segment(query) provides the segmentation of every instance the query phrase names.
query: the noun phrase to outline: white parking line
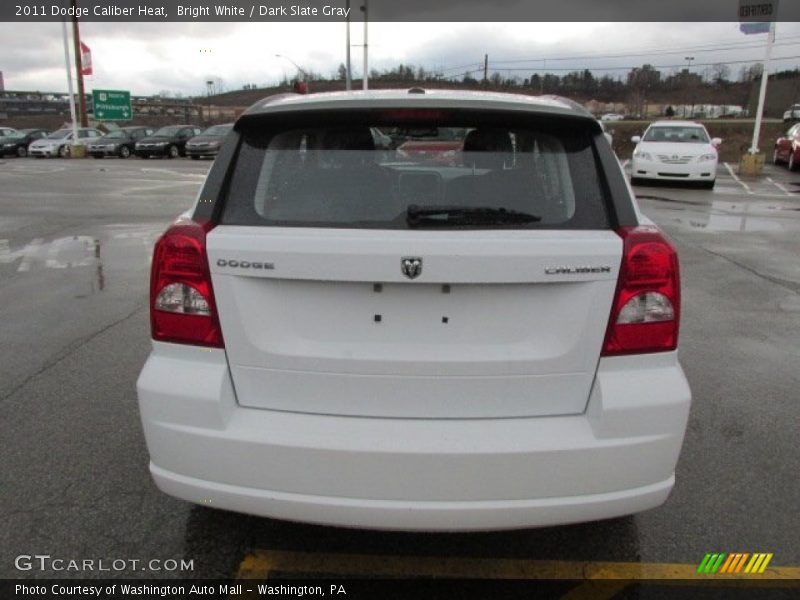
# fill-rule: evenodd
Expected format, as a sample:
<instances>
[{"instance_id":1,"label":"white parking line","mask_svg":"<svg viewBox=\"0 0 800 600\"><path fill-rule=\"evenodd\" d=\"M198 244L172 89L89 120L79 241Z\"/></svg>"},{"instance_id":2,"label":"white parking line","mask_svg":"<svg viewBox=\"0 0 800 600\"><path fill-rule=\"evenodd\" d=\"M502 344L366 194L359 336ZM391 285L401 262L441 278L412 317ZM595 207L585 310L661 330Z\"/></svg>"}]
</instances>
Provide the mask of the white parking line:
<instances>
[{"instance_id":1,"label":"white parking line","mask_svg":"<svg viewBox=\"0 0 800 600\"><path fill-rule=\"evenodd\" d=\"M767 177L766 179L780 190L787 196L792 197L794 196L788 189L781 184L774 181L771 177Z\"/></svg>"},{"instance_id":2,"label":"white parking line","mask_svg":"<svg viewBox=\"0 0 800 600\"><path fill-rule=\"evenodd\" d=\"M182 176L187 177L194 177L205 178L206 174L189 173L163 168L141 168L141 172L165 173L165 174Z\"/></svg>"},{"instance_id":3,"label":"white parking line","mask_svg":"<svg viewBox=\"0 0 800 600\"><path fill-rule=\"evenodd\" d=\"M43 249L44 238L35 238L28 244L25 247L21 252L22 260L17 270L19 272L26 272L30 270L30 266L34 259L39 257L40 253Z\"/></svg>"},{"instance_id":4,"label":"white parking line","mask_svg":"<svg viewBox=\"0 0 800 600\"><path fill-rule=\"evenodd\" d=\"M740 179L736 174L728 162L723 163L733 179L743 187L747 193L752 195L754 193L749 186Z\"/></svg>"}]
</instances>

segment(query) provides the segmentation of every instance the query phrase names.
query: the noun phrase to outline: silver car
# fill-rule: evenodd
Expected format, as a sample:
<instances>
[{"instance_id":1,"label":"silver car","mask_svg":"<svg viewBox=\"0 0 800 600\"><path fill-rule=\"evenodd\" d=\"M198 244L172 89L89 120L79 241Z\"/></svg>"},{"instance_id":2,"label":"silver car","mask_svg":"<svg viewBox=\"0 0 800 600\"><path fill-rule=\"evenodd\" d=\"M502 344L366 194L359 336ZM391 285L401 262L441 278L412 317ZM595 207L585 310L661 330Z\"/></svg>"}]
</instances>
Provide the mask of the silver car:
<instances>
[{"instance_id":1,"label":"silver car","mask_svg":"<svg viewBox=\"0 0 800 600\"><path fill-rule=\"evenodd\" d=\"M78 128L78 138L75 142L73 138L73 132L71 128L64 128L56 131L44 138L31 143L28 149L28 155L39 158L52 157L68 157L70 154L70 145L77 145L87 146L90 140L101 137L103 135L99 130L92 128Z\"/></svg>"}]
</instances>

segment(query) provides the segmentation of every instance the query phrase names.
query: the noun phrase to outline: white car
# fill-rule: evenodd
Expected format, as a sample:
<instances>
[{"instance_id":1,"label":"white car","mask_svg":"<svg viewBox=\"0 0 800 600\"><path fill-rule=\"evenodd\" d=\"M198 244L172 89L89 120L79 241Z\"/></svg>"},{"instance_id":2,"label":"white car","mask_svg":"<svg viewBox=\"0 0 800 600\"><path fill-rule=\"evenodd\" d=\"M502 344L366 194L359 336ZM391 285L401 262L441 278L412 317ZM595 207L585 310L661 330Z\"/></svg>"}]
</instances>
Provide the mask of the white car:
<instances>
[{"instance_id":1,"label":"white car","mask_svg":"<svg viewBox=\"0 0 800 600\"><path fill-rule=\"evenodd\" d=\"M640 184L647 180L660 180L698 182L704 187L710 189L714 188L718 161L718 146L722 143L720 138L711 138L703 125L695 122L687 121L659 121L649 125L643 137L635 136L630 139L636 145L631 160L631 184Z\"/></svg>"},{"instance_id":2,"label":"white car","mask_svg":"<svg viewBox=\"0 0 800 600\"><path fill-rule=\"evenodd\" d=\"M416 89L278 96L257 103L241 116L224 142L193 208L162 235L154 249L150 292L152 349L136 385L154 483L168 494L205 506L295 521L391 530L488 530L542 526L617 517L660 506L671 493L692 397L678 358L680 286L677 254L669 239L640 213L619 163L594 118L577 104L561 99L490 93ZM400 159L375 144L376 126L398 140L442 137L440 127L463 131L463 150L443 161L435 148Z\"/></svg>"},{"instance_id":3,"label":"white car","mask_svg":"<svg viewBox=\"0 0 800 600\"><path fill-rule=\"evenodd\" d=\"M606 113L601 116L600 121L620 121L624 120L624 116L620 114L616 113Z\"/></svg>"},{"instance_id":4,"label":"white car","mask_svg":"<svg viewBox=\"0 0 800 600\"><path fill-rule=\"evenodd\" d=\"M100 138L103 134L98 130L91 128L78 128L78 140L73 142L73 132L71 128L63 128L52 133L44 138L37 140L29 145L28 150L28 155L36 158L55 157L68 157L70 153L70 146L75 144L80 145L87 146L90 140Z\"/></svg>"},{"instance_id":5,"label":"white car","mask_svg":"<svg viewBox=\"0 0 800 600\"><path fill-rule=\"evenodd\" d=\"M783 121L786 122L800 120L800 104L793 104L790 109L784 112L783 117Z\"/></svg>"}]
</instances>

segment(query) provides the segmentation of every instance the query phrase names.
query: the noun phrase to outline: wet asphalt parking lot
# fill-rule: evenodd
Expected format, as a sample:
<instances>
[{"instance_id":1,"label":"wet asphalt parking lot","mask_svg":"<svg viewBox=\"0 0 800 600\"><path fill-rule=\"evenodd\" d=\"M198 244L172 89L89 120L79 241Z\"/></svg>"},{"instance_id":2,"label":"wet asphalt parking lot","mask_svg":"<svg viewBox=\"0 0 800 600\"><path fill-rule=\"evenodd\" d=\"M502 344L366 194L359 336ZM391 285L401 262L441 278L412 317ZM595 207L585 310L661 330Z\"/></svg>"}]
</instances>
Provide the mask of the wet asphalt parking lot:
<instances>
[{"instance_id":1,"label":"wet asphalt parking lot","mask_svg":"<svg viewBox=\"0 0 800 600\"><path fill-rule=\"evenodd\" d=\"M695 399L674 490L665 506L633 517L588 524L523 531L471 534L380 533L300 525L221 512L191 505L162 494L152 485L136 403L135 382L149 349L148 280L151 248L158 235L175 216L191 206L210 163L205 161L71 160L8 159L0 161L0 431L3 458L0 479L0 577L51 577L63 574L48 568L19 572L15 567L16 556L42 554L68 559L191 559L192 571L124 569L113 576L234 578L248 569L258 577L273 571L303 575L313 573L504 577L516 570L530 575L543 561L585 571L598 563L696 566L707 552L773 552L771 567L795 569L800 565L798 506L800 495L800 175L769 164L759 181L740 179L723 163L715 191L661 186L636 187L642 210L671 236L679 250L684 288L680 356ZM84 577L109 576L86 571Z\"/></svg>"}]
</instances>

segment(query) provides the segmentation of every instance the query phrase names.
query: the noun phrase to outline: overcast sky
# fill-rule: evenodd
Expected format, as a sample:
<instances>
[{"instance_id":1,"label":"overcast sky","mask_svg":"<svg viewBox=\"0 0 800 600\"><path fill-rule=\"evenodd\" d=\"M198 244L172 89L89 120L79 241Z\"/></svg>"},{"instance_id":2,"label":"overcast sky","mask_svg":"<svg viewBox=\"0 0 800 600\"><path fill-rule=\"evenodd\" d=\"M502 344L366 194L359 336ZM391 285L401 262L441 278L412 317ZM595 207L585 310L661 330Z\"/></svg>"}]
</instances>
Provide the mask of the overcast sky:
<instances>
[{"instance_id":1,"label":"overcast sky","mask_svg":"<svg viewBox=\"0 0 800 600\"><path fill-rule=\"evenodd\" d=\"M544 70L562 75L569 70L589 68L598 76L608 73L616 77L632 66L650 63L669 73L687 64L686 56L693 56L692 71L702 72L709 63L761 60L766 35L741 35L737 23L371 23L369 27L369 68L383 70L404 63L459 76L482 65L484 53L489 55L490 70L523 78ZM290 61L274 56L282 53L303 68L329 77L345 59L345 25L320 23L108 23L86 22L81 25L82 40L92 48L94 75L86 81L87 88L126 89L137 95L167 92L188 95L205 94L205 80L220 77L228 90L240 89L244 83L273 84L285 76L291 78L298 72ZM7 90L34 90L64 92L67 88L60 23L0 23L0 66ZM800 67L800 23L779 23L773 57L793 57L777 61L776 66L782 69ZM351 31L353 76L359 77L362 71L363 25L354 22ZM738 75L741 64L730 64L732 79Z\"/></svg>"}]
</instances>

